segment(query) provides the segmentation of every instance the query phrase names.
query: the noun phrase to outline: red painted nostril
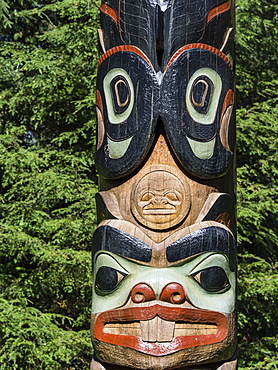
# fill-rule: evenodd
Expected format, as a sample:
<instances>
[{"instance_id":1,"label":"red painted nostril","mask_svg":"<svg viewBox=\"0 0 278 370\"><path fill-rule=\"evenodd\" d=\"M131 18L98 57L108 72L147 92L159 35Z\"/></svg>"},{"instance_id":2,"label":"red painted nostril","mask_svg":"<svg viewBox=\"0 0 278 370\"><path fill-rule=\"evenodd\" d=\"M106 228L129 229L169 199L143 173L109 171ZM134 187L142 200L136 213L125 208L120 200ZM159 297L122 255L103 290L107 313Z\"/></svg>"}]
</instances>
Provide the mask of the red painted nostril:
<instances>
[{"instance_id":1,"label":"red painted nostril","mask_svg":"<svg viewBox=\"0 0 278 370\"><path fill-rule=\"evenodd\" d=\"M140 283L133 287L131 291L131 298L134 303L141 303L152 300L155 300L156 298L155 294L152 288L148 285L144 283Z\"/></svg>"},{"instance_id":2,"label":"red painted nostril","mask_svg":"<svg viewBox=\"0 0 278 370\"><path fill-rule=\"evenodd\" d=\"M163 289L160 296L160 300L163 301L175 304L180 304L184 302L185 300L185 292L182 286L178 283L171 283L167 285L163 288Z\"/></svg>"}]
</instances>

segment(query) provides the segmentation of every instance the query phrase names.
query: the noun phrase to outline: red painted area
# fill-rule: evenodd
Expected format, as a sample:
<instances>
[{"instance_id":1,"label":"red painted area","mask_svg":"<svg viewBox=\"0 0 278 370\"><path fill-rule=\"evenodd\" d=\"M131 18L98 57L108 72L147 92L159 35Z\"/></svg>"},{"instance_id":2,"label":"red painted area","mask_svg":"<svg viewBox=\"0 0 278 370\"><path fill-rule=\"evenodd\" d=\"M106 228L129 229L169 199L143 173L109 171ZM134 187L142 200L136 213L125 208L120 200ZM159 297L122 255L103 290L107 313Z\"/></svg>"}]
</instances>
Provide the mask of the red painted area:
<instances>
[{"instance_id":1,"label":"red painted area","mask_svg":"<svg viewBox=\"0 0 278 370\"><path fill-rule=\"evenodd\" d=\"M133 287L131 291L131 298L134 303L140 303L148 301L155 300L156 298L155 294L153 290L149 285L144 283L140 283Z\"/></svg>"},{"instance_id":2,"label":"red painted area","mask_svg":"<svg viewBox=\"0 0 278 370\"><path fill-rule=\"evenodd\" d=\"M217 6L209 11L208 14L207 19L207 23L208 23L216 16L224 12L225 12L231 8L231 1L229 0L228 1L218 6Z\"/></svg>"},{"instance_id":3,"label":"red painted area","mask_svg":"<svg viewBox=\"0 0 278 370\"><path fill-rule=\"evenodd\" d=\"M218 312L196 309L176 307L167 307L157 304L147 307L138 307L114 310L104 312L99 314L94 325L94 334L97 340L119 346L133 349L143 353L155 356L164 356L178 351L183 349L206 345L221 342L226 338L228 330L228 324L227 319L224 314ZM218 331L214 334L175 337L171 342L144 342L140 337L105 333L103 331L105 324L113 322L116 323L122 323L136 321L144 321L152 319L158 315L161 319L168 321L182 322L204 324L213 324L217 325Z\"/></svg>"},{"instance_id":4,"label":"red painted area","mask_svg":"<svg viewBox=\"0 0 278 370\"><path fill-rule=\"evenodd\" d=\"M178 58L180 54L184 52L185 50L194 49L200 49L207 50L218 55L219 56L228 64L231 70L232 70L232 66L230 61L229 59L224 53L217 49L209 45L205 44L197 43L192 43L194 44L190 44L186 45L178 50L171 58L166 67L165 70L166 71L169 67L174 61L174 60Z\"/></svg>"},{"instance_id":5,"label":"red painted area","mask_svg":"<svg viewBox=\"0 0 278 370\"><path fill-rule=\"evenodd\" d=\"M134 46L130 45L120 45L122 46L117 46L110 49L104 54L102 56L99 60L98 62L98 66L100 66L100 64L110 56L115 53L120 52L127 51L132 52L138 55L144 59L150 66L153 70L153 67L150 61L146 55L138 48Z\"/></svg>"},{"instance_id":6,"label":"red painted area","mask_svg":"<svg viewBox=\"0 0 278 370\"><path fill-rule=\"evenodd\" d=\"M111 7L106 4L102 3L100 7L100 10L104 13L106 14L113 19L116 24L118 21L118 19L116 11Z\"/></svg>"},{"instance_id":7,"label":"red painted area","mask_svg":"<svg viewBox=\"0 0 278 370\"><path fill-rule=\"evenodd\" d=\"M160 300L163 301L175 304L180 304L184 302L185 300L185 293L184 289L181 284L177 283L169 283L171 284L167 284L163 289L160 296Z\"/></svg>"},{"instance_id":8,"label":"red painted area","mask_svg":"<svg viewBox=\"0 0 278 370\"><path fill-rule=\"evenodd\" d=\"M98 89L96 92L96 105L101 111L103 115L103 105L100 91Z\"/></svg>"},{"instance_id":9,"label":"red painted area","mask_svg":"<svg viewBox=\"0 0 278 370\"><path fill-rule=\"evenodd\" d=\"M222 108L221 115L221 122L223 117L223 116L226 110L230 105L234 104L234 94L232 90L230 89L229 89L225 96Z\"/></svg>"}]
</instances>

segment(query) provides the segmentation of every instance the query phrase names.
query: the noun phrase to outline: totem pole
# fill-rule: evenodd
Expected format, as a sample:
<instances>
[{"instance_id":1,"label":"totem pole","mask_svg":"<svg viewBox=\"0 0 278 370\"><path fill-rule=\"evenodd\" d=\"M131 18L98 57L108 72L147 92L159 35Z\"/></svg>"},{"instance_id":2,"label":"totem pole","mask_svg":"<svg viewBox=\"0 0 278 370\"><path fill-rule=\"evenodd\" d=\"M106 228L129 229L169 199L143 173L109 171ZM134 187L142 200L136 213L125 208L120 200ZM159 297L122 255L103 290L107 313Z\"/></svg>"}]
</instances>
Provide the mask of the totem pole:
<instances>
[{"instance_id":1,"label":"totem pole","mask_svg":"<svg viewBox=\"0 0 278 370\"><path fill-rule=\"evenodd\" d=\"M234 123L234 72L233 63L234 31L233 0L103 0L101 7L101 29L99 33L101 53L97 81L98 142L95 158L100 177L97 197L98 225L93 238L93 297L91 333L95 356L90 370L145 369L176 369L229 370L236 369L236 267L234 165L235 128Z\"/></svg>"}]
</instances>

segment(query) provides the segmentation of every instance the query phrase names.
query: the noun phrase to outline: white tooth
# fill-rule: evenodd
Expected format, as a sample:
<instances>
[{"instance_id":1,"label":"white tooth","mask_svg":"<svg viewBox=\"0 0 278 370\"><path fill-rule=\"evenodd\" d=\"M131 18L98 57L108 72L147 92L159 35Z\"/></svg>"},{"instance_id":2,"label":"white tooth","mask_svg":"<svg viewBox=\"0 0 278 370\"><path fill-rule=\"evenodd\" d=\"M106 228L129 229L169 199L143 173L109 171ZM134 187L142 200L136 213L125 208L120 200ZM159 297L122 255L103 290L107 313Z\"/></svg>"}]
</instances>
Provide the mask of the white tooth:
<instances>
[{"instance_id":1,"label":"white tooth","mask_svg":"<svg viewBox=\"0 0 278 370\"><path fill-rule=\"evenodd\" d=\"M158 333L158 339L157 337L158 342L171 342L173 338L174 334L175 322L166 321L162 319L160 319L160 323Z\"/></svg>"},{"instance_id":2,"label":"white tooth","mask_svg":"<svg viewBox=\"0 0 278 370\"><path fill-rule=\"evenodd\" d=\"M146 321L140 321L141 329L141 336L143 341L148 342L155 342L157 341L156 337L157 337L156 333L157 329L157 323L158 317L155 317L154 319Z\"/></svg>"},{"instance_id":3,"label":"white tooth","mask_svg":"<svg viewBox=\"0 0 278 370\"><path fill-rule=\"evenodd\" d=\"M148 342L168 342L172 341L174 333L175 322L166 321L161 319L157 316L154 319L146 321L142 321L140 322L141 328L141 336L143 341Z\"/></svg>"}]
</instances>

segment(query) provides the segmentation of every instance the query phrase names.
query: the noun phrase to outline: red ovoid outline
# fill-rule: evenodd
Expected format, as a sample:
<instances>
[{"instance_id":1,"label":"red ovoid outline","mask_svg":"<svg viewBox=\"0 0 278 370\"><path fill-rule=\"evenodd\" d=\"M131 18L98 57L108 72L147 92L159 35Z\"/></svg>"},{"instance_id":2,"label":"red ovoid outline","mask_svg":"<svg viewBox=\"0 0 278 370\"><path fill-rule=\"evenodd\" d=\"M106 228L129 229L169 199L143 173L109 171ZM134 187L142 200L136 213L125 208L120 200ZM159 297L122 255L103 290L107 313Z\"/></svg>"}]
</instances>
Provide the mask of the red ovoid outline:
<instances>
[{"instance_id":1,"label":"red ovoid outline","mask_svg":"<svg viewBox=\"0 0 278 370\"><path fill-rule=\"evenodd\" d=\"M219 312L196 309L163 306L156 304L148 307L138 307L106 311L98 315L94 327L94 336L99 341L133 349L143 353L155 356L164 356L188 348L217 343L222 341L227 337L228 329L228 322L226 316ZM158 315L161 319L168 321L183 322L205 324L215 324L217 327L217 332L213 334L182 336L176 337L170 342L145 342L139 337L135 336L123 335L104 333L105 324L112 323L121 323L133 321L146 321L152 319Z\"/></svg>"}]
</instances>

